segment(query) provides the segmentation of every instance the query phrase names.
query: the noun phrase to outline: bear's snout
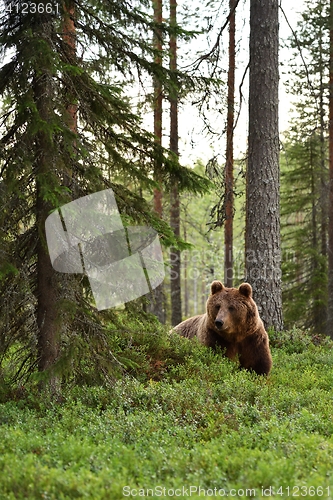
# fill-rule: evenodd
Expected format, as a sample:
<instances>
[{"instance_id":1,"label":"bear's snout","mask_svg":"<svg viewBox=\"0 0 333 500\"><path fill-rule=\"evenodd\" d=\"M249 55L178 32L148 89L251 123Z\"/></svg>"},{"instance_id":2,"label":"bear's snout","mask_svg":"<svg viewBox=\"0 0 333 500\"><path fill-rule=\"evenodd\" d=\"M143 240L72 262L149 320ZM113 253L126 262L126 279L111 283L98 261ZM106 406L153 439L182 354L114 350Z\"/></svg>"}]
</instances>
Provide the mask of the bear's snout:
<instances>
[{"instance_id":1,"label":"bear's snout","mask_svg":"<svg viewBox=\"0 0 333 500\"><path fill-rule=\"evenodd\" d=\"M222 320L218 319L216 319L215 322L215 326L219 329L221 329L224 323Z\"/></svg>"}]
</instances>

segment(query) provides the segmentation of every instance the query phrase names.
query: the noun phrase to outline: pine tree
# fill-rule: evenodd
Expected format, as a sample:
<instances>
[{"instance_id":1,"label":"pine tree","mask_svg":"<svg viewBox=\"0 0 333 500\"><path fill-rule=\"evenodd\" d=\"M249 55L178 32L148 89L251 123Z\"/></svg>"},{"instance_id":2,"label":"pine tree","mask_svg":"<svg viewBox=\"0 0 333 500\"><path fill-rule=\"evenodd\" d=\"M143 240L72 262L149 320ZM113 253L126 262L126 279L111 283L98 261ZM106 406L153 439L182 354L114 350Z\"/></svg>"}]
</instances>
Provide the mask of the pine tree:
<instances>
[{"instance_id":1,"label":"pine tree","mask_svg":"<svg viewBox=\"0 0 333 500\"><path fill-rule=\"evenodd\" d=\"M278 88L279 73L278 62L278 0L251 0L250 7L250 68L249 91L249 135L247 181L246 220L246 279L253 285L255 299L265 326L272 326L278 330L282 330L282 309L280 264L281 260L280 243L279 181Z\"/></svg>"},{"instance_id":2,"label":"pine tree","mask_svg":"<svg viewBox=\"0 0 333 500\"><path fill-rule=\"evenodd\" d=\"M228 79L228 101L227 124L227 140L226 155L225 178L225 218L226 216L224 231L225 250L224 281L227 287L233 287L233 233L234 201L233 148L234 122L234 114L235 72L235 9L236 5L235 0L230 0L229 5L231 14L229 23L229 56Z\"/></svg>"},{"instance_id":3,"label":"pine tree","mask_svg":"<svg viewBox=\"0 0 333 500\"><path fill-rule=\"evenodd\" d=\"M181 281L181 253L178 247L172 247L170 253L170 277L171 299L171 323L174 327L182 321ZM177 82L176 82L172 93L170 96L170 151L177 159L179 154L178 147L178 95ZM170 225L173 229L176 238L179 239L180 235L180 202L177 177L176 176L171 180L170 195ZM177 69L177 38L175 34L171 34L170 41L170 70L175 73ZM170 0L170 26L175 28L177 24L177 0Z\"/></svg>"},{"instance_id":4,"label":"pine tree","mask_svg":"<svg viewBox=\"0 0 333 500\"><path fill-rule=\"evenodd\" d=\"M154 121L154 132L156 145L162 146L162 140L163 126L162 122L163 116L163 88L162 83L159 77L155 76L153 79L154 93L153 99ZM155 64L160 67L162 66L163 36L162 31L159 27L162 23L162 6L162 0L153 0L154 19L156 24L153 39L153 44L156 50L155 60ZM160 285L149 294L150 305L149 310L158 318L161 323L165 323L166 319L164 285L162 282ZM161 159L156 157L154 168L154 179L158 186L154 188L154 210L162 220L163 214L163 197L161 173Z\"/></svg>"},{"instance_id":5,"label":"pine tree","mask_svg":"<svg viewBox=\"0 0 333 500\"><path fill-rule=\"evenodd\" d=\"M327 324L326 333L333 338L333 3L332 0L330 1L329 20L329 31L330 35L329 52L329 186L328 209L329 218L328 221L328 299Z\"/></svg>"}]
</instances>

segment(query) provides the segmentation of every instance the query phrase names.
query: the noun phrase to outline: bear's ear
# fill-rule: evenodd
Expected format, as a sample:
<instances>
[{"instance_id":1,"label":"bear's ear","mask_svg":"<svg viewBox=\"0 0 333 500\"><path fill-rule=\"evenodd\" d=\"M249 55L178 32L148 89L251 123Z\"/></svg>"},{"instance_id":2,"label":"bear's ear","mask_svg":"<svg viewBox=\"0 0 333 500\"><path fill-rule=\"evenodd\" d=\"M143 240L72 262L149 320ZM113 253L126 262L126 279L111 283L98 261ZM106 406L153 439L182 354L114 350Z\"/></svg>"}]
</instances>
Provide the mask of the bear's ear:
<instances>
[{"instance_id":1,"label":"bear's ear","mask_svg":"<svg viewBox=\"0 0 333 500\"><path fill-rule=\"evenodd\" d=\"M224 285L219 281L213 281L211 285L211 294L213 295L220 291L224 289Z\"/></svg>"},{"instance_id":2,"label":"bear's ear","mask_svg":"<svg viewBox=\"0 0 333 500\"><path fill-rule=\"evenodd\" d=\"M247 283L244 283L240 285L238 290L239 290L240 293L246 297L252 297L252 289L251 285Z\"/></svg>"}]
</instances>

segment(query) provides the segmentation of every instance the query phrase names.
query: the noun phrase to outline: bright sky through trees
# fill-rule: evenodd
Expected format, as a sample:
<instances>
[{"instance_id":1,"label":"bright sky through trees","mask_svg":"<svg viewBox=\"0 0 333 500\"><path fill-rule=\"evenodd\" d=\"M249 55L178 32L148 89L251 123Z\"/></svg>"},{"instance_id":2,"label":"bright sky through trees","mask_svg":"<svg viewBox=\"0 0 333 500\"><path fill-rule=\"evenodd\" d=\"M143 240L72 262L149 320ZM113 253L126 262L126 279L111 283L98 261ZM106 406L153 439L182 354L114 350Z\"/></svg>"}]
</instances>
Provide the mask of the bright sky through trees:
<instances>
[{"instance_id":1,"label":"bright sky through trees","mask_svg":"<svg viewBox=\"0 0 333 500\"><path fill-rule=\"evenodd\" d=\"M180 152L183 163L193 164L199 157L204 161L208 160L215 154L220 154L224 162L225 136L212 140L207 138L202 132L202 121L195 110L188 103L181 110L180 117ZM236 75L235 92L236 104L236 117L238 112L240 99L239 89L248 61L249 29L248 21L249 15L249 7L248 2L240 2L237 8L236 25L236 42L237 46L236 61ZM288 128L289 112L292 106L292 97L286 91L284 83L288 78L288 67L291 56L291 49L284 46L292 33L281 10L279 14L280 28L280 64L282 65L280 73L280 112L279 120L281 133ZM245 154L247 146L248 87L248 71L242 87L243 97L241 111L235 133L234 145L236 157ZM303 0L296 0L292 2L282 0L281 5L292 28L296 30L296 25L303 6ZM227 69L228 32L226 28L222 41L222 60L220 64L223 68ZM218 132L225 127L226 115L226 109L215 122L215 127ZM191 41L191 47L195 50L196 42ZM214 42L212 35L210 39Z\"/></svg>"}]
</instances>

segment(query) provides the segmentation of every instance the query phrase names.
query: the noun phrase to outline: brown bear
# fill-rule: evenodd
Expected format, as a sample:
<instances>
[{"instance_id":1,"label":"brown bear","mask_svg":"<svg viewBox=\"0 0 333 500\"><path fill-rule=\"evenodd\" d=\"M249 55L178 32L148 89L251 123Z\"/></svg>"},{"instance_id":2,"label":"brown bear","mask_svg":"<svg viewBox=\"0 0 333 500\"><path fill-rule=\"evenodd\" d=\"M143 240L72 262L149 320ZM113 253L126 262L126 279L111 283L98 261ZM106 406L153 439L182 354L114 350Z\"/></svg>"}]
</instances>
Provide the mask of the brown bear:
<instances>
[{"instance_id":1,"label":"brown bear","mask_svg":"<svg viewBox=\"0 0 333 500\"><path fill-rule=\"evenodd\" d=\"M211 294L207 301L205 314L192 317L180 323L173 329L180 335L190 339L196 336L201 343L210 347L221 346L225 351L225 355L231 359L239 358L240 366L246 369L254 370L258 374L269 374L272 364L272 360L269 345L269 339L259 315L257 307L252 297L252 288L250 284L244 283L237 288L227 288L219 281L213 281L211 285Z\"/></svg>"}]
</instances>

